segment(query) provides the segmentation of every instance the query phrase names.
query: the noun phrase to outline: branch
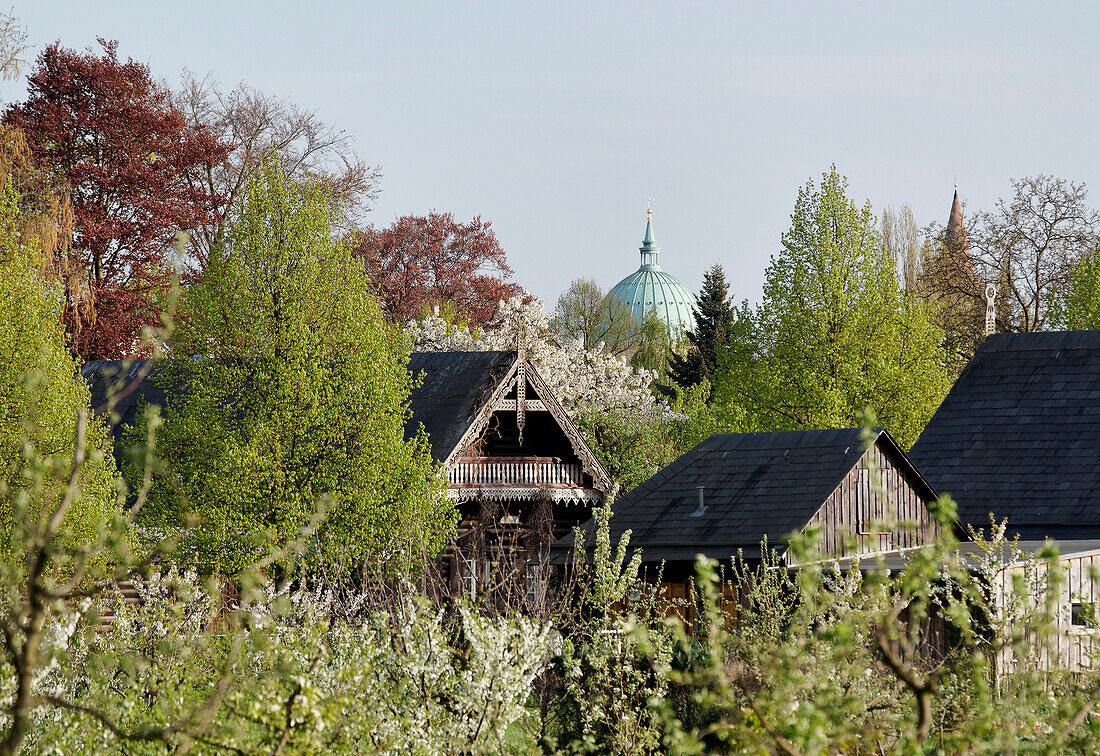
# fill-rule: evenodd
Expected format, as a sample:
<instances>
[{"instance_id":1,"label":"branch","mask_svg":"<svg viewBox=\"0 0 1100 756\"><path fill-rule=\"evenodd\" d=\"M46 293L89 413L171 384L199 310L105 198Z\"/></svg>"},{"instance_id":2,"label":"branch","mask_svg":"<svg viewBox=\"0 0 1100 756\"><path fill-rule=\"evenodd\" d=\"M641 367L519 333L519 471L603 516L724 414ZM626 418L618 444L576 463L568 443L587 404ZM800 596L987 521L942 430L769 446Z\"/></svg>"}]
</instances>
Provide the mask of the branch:
<instances>
[{"instance_id":1,"label":"branch","mask_svg":"<svg viewBox=\"0 0 1100 756\"><path fill-rule=\"evenodd\" d=\"M923 743L927 736L933 723L932 718L932 698L938 687L937 679L934 675L920 676L912 666L900 657L893 647L889 634L888 627L894 624L898 619L901 611L906 607L900 599L895 604L886 621L875 628L875 640L885 662L898 678L909 688L916 698L918 720L917 725L917 743Z\"/></svg>"}]
</instances>

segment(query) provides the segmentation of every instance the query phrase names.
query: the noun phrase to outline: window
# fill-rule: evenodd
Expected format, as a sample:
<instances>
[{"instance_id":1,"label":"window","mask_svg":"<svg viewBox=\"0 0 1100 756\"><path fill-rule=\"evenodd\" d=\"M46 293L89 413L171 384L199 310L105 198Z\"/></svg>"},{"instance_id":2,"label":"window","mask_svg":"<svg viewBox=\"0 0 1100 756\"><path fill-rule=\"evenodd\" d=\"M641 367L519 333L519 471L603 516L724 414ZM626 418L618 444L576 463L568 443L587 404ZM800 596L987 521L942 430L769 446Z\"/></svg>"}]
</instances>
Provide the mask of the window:
<instances>
[{"instance_id":1,"label":"window","mask_svg":"<svg viewBox=\"0 0 1100 756\"><path fill-rule=\"evenodd\" d=\"M1075 627L1089 628L1093 628L1097 627L1094 604L1090 602L1075 602L1071 603L1071 625Z\"/></svg>"}]
</instances>

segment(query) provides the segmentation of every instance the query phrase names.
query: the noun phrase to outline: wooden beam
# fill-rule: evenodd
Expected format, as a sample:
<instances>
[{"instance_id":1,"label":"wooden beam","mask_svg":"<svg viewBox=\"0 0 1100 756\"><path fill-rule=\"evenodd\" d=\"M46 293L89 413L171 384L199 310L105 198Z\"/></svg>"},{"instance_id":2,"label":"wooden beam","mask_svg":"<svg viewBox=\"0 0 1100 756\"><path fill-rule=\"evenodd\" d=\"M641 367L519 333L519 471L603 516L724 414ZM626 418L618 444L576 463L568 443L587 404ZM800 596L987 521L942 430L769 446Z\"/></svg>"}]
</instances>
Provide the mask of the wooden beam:
<instances>
[{"instance_id":1,"label":"wooden beam","mask_svg":"<svg viewBox=\"0 0 1100 756\"><path fill-rule=\"evenodd\" d=\"M492 407L496 411L515 411L517 408L517 400L500 400ZM527 399L525 402L526 411L549 411L541 400Z\"/></svg>"}]
</instances>

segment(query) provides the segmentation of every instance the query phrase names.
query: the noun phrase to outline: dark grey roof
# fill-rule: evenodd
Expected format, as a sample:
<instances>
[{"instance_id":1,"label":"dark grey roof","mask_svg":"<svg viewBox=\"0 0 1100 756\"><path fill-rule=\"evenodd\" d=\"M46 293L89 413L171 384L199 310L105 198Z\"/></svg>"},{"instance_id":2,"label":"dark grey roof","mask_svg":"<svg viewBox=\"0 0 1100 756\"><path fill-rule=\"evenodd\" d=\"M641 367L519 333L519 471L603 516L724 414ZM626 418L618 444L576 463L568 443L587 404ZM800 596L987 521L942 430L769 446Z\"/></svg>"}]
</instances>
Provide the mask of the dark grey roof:
<instances>
[{"instance_id":1,"label":"dark grey roof","mask_svg":"<svg viewBox=\"0 0 1100 756\"><path fill-rule=\"evenodd\" d=\"M710 437L612 504L611 533L616 542L625 530L632 530L631 545L642 547L646 561L692 559L697 551L722 559L741 549L754 554L763 538L780 547L790 533L803 528L866 452L861 428L718 435ZM885 431L877 431L876 443L888 445L903 460L904 454ZM705 514L696 518L699 485L704 488ZM572 548L572 534L555 545L560 552ZM592 521L585 525L586 541L591 542Z\"/></svg>"},{"instance_id":2,"label":"dark grey roof","mask_svg":"<svg viewBox=\"0 0 1100 756\"><path fill-rule=\"evenodd\" d=\"M81 369L81 375L88 383L91 395L91 409L95 412L105 411L109 393L115 398L114 412L120 417L119 425L132 425L136 423L138 410L143 401L163 408L165 404L165 391L153 378L161 373L156 365L139 385L132 385L146 367L146 360L98 360L86 362Z\"/></svg>"},{"instance_id":3,"label":"dark grey roof","mask_svg":"<svg viewBox=\"0 0 1100 756\"><path fill-rule=\"evenodd\" d=\"M422 423L429 436L433 457L441 463L449 456L471 423L474 415L507 373L516 357L515 352L470 352L413 353L407 368L414 377L422 376L422 383L412 390L409 401L412 414L406 425L406 435L412 435ZM115 409L121 420L119 425L133 425L138 420L137 413L142 400L163 408L166 401L165 392L154 378L159 374L157 367L138 385L131 387L145 363L144 359L133 361L91 361L82 366L81 374L90 385L92 409L97 409L105 403L109 387L117 385L115 390L119 397Z\"/></svg>"},{"instance_id":4,"label":"dark grey roof","mask_svg":"<svg viewBox=\"0 0 1100 756\"><path fill-rule=\"evenodd\" d=\"M412 416L406 425L406 434L410 436L421 422L430 438L433 457L441 463L451 454L472 422L477 410L483 406L510 368L516 358L516 352L487 351L483 352L457 352L413 353L408 366L410 374L423 376L421 385L413 390L409 398Z\"/></svg>"},{"instance_id":5,"label":"dark grey roof","mask_svg":"<svg viewBox=\"0 0 1100 756\"><path fill-rule=\"evenodd\" d=\"M937 490L951 494L958 503L960 523L989 528L989 512L1008 519L1010 530L1028 539L1056 538L1061 539L1100 538L1100 331L994 334L982 344L910 452L911 459Z\"/></svg>"}]
</instances>

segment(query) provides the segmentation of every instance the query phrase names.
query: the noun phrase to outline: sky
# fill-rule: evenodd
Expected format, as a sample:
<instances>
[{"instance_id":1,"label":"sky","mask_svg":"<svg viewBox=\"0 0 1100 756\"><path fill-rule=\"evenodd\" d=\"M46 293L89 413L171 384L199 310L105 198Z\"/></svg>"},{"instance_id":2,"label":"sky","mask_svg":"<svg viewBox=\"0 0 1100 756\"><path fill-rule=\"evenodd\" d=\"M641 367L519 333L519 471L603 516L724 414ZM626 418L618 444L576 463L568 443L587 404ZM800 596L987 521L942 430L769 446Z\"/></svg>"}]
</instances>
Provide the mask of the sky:
<instances>
[{"instance_id":1,"label":"sky","mask_svg":"<svg viewBox=\"0 0 1100 756\"><path fill-rule=\"evenodd\" d=\"M999 197L1011 197L1011 178L1045 173L1094 185L1100 174L1096 134L1100 117L1100 3L935 2L511 2L212 2L15 0L14 13L27 28L34 53L55 39L74 49L96 46L96 37L119 40L119 54L142 62L172 86L183 69L212 74L228 87L241 81L317 112L323 120L352 134L360 156L383 169L380 197L367 219L387 226L398 216L435 210L491 221L520 283L551 307L572 279L590 276L606 289L638 268L647 196L651 196L662 266L696 292L708 265L723 264L735 299L759 300L769 258L779 251L799 187L836 165L858 203L869 200L876 212L909 203L919 224L946 221L956 175L968 210L991 209ZM23 98L23 83L0 83L4 103Z\"/></svg>"}]
</instances>

